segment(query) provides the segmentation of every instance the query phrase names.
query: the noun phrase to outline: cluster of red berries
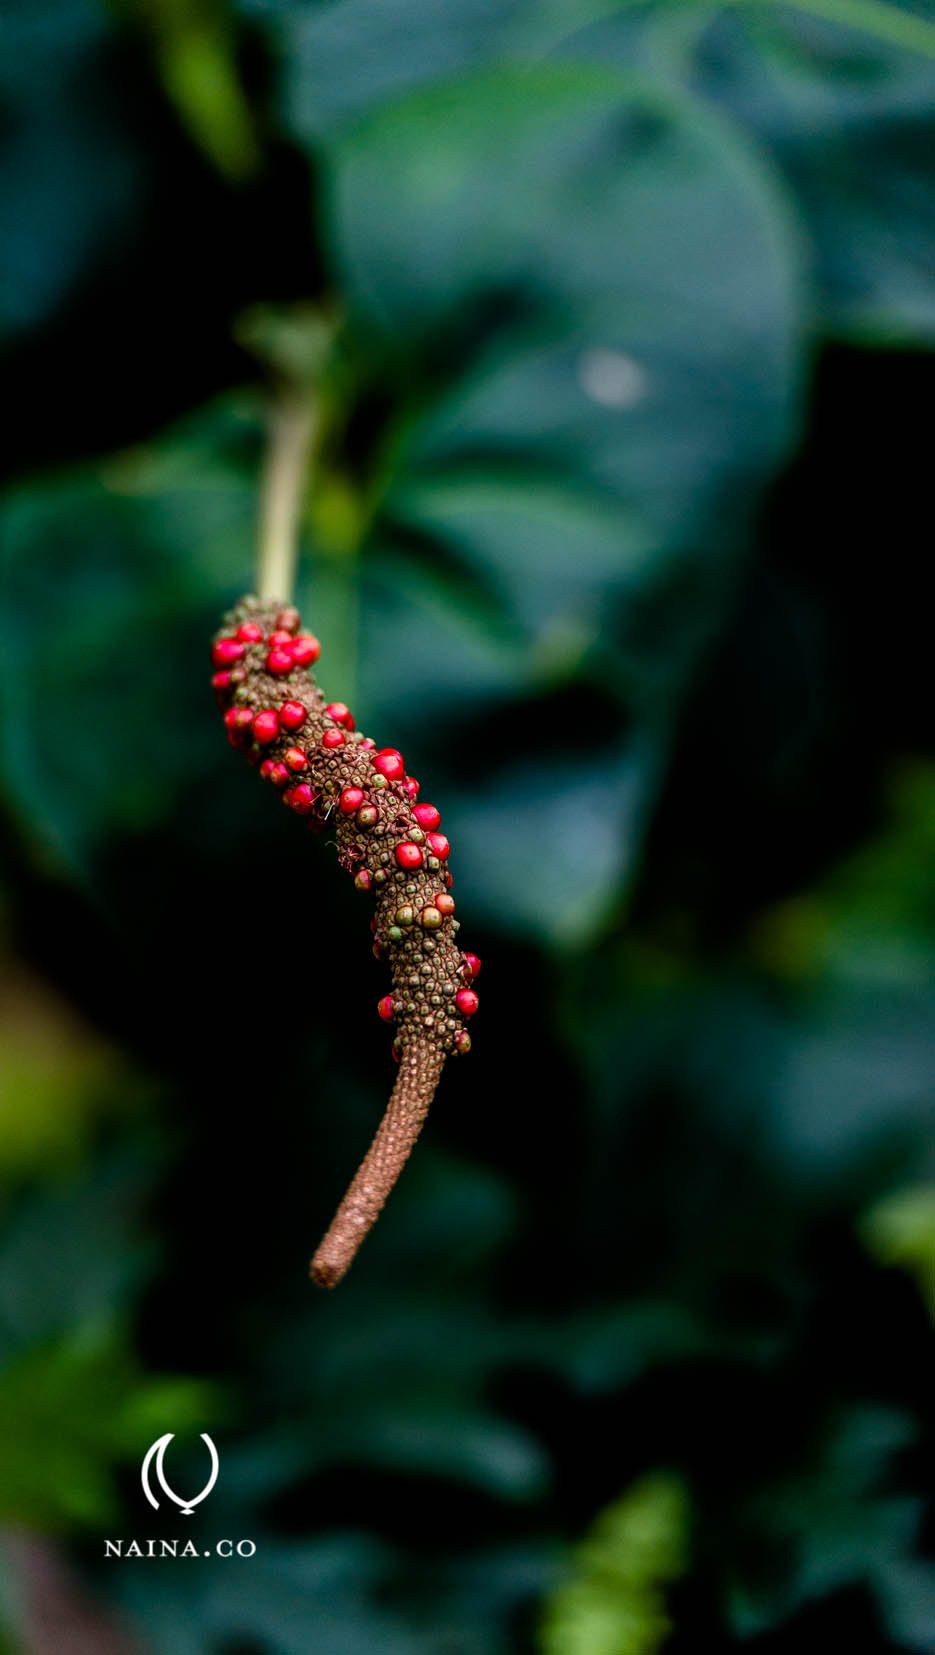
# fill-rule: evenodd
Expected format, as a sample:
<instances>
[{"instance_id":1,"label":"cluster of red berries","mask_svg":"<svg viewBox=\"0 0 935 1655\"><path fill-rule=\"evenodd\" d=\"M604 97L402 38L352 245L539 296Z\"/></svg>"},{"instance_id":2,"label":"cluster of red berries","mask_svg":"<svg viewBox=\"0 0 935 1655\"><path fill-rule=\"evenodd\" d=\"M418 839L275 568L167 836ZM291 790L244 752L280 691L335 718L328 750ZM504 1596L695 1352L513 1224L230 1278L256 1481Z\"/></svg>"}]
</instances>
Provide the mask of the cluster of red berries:
<instances>
[{"instance_id":1,"label":"cluster of red berries","mask_svg":"<svg viewBox=\"0 0 935 1655\"><path fill-rule=\"evenodd\" d=\"M341 702L326 703L310 670L321 654L318 639L300 629L299 612L247 598L233 611L213 645L213 685L223 709L229 742L247 756L292 811L320 827L333 820L340 863L352 873L358 889L375 893L374 953L390 960L394 990L378 1003L380 1018L397 1023L394 1053L398 1060L411 1042L427 1043L443 1053L466 1053L471 1044L466 1025L480 1003L473 985L482 963L476 955L461 952L454 941L458 929L448 861L451 849L435 805L418 801L419 782L408 775L402 754L359 734L350 710Z\"/></svg>"}]
</instances>

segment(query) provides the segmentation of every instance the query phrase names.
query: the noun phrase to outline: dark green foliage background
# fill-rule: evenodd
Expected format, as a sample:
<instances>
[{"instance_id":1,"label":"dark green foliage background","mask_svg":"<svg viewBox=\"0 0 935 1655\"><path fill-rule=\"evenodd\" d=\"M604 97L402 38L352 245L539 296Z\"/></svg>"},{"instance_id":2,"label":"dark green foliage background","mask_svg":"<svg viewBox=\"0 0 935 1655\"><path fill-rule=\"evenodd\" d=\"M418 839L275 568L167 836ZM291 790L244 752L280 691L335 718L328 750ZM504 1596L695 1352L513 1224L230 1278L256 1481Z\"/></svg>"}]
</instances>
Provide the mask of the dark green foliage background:
<instances>
[{"instance_id":1,"label":"dark green foliage background","mask_svg":"<svg viewBox=\"0 0 935 1655\"><path fill-rule=\"evenodd\" d=\"M931 1143L935 786L931 758L928 560L935 311L935 17L925 4L541 0L217 0L16 0L0 24L0 321L8 417L0 525L0 941L0 1638L12 1652L99 1648L116 1632L155 1655L465 1655L932 1650L935 1610L926 1565L935 1213ZM302 607L324 642L321 680L380 741L398 743L450 829L464 941L485 958L474 1053L447 1076L418 1155L345 1286L322 1298L305 1281L306 1260L372 1129L393 1076L363 906L322 849L264 795L223 743L207 686L206 642L222 608L250 583L264 414L255 309L311 303L337 318L337 350L321 390L327 437L303 522ZM202 1478L198 1430L220 1445L217 1490L192 1519L148 1512L137 1481L142 1453L170 1429L177 1487ZM252 1537L254 1560L103 1564L103 1536L179 1533ZM54 1566L64 1619L50 1636L32 1599Z\"/></svg>"}]
</instances>

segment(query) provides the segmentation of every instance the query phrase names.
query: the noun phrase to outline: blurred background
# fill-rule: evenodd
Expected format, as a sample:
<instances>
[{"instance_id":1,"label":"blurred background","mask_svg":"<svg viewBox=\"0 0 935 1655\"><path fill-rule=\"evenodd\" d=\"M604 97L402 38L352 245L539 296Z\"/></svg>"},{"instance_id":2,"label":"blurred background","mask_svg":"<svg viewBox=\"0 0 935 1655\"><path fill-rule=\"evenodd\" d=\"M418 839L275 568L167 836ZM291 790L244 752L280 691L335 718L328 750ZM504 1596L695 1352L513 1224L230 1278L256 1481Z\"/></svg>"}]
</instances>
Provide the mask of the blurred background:
<instances>
[{"instance_id":1,"label":"blurred background","mask_svg":"<svg viewBox=\"0 0 935 1655\"><path fill-rule=\"evenodd\" d=\"M929 5L866 0L702 4L689 0L13 0L0 24L0 316L7 415L0 514L0 1647L11 1655L627 1655L935 1650L930 1487L935 1201L931 1131L935 803L924 543L930 539L935 320L935 17ZM446 819L465 945L484 957L473 1054L446 1075L421 1145L344 1287L325 1297L307 1283L306 1263L381 1113L393 1073L363 904L325 847L271 801L225 744L209 687L208 640L225 606L249 587L269 385L301 376L326 339L313 386L323 435L303 509L300 603L324 646L319 678L381 743L397 744ZM202 1486L206 1430L221 1454L217 1488L189 1519L143 1501L140 1460L170 1430L172 1486ZM252 1538L253 1559L104 1559L105 1537Z\"/></svg>"}]
</instances>

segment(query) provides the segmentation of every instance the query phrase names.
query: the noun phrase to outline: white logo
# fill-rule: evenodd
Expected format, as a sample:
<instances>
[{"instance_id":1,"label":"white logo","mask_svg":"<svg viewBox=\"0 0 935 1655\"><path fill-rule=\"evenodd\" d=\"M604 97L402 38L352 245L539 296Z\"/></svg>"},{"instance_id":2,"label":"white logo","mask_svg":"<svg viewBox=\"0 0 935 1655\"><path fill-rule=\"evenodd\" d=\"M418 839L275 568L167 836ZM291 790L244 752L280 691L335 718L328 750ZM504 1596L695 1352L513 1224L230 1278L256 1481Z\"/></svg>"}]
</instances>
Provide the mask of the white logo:
<instances>
[{"instance_id":1,"label":"white logo","mask_svg":"<svg viewBox=\"0 0 935 1655\"><path fill-rule=\"evenodd\" d=\"M153 1495L150 1483L150 1467L155 1458L156 1477L163 1493L179 1507L183 1515L191 1515L195 1506L207 1497L213 1488L218 1475L219 1465L218 1455L212 1439L205 1432L200 1435L208 1449L211 1459L211 1473L207 1483L198 1495L188 1500L181 1500L167 1484L164 1471L164 1457L167 1446L174 1439L174 1433L170 1432L153 1442L142 1463L141 1478L143 1489L148 1501L154 1509L159 1509L159 1502Z\"/></svg>"}]
</instances>

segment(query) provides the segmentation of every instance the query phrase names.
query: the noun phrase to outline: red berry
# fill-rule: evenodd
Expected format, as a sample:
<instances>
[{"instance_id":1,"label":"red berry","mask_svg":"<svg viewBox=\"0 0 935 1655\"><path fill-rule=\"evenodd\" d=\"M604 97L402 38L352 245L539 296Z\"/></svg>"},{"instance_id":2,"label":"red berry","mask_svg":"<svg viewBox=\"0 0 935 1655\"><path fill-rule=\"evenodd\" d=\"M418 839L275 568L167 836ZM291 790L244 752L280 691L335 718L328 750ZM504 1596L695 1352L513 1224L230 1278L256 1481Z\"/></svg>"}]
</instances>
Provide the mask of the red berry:
<instances>
[{"instance_id":1,"label":"red berry","mask_svg":"<svg viewBox=\"0 0 935 1655\"><path fill-rule=\"evenodd\" d=\"M290 773L286 766L281 762L274 763L269 773L269 778L275 787L283 787L290 778Z\"/></svg>"},{"instance_id":2,"label":"red berry","mask_svg":"<svg viewBox=\"0 0 935 1655\"><path fill-rule=\"evenodd\" d=\"M253 733L256 741L264 745L276 740L279 734L279 721L275 710L264 710L257 714L253 721Z\"/></svg>"},{"instance_id":3,"label":"red berry","mask_svg":"<svg viewBox=\"0 0 935 1655\"><path fill-rule=\"evenodd\" d=\"M330 749L334 749L344 745L345 738L343 732L339 729L330 728L323 733L321 740L324 747Z\"/></svg>"},{"instance_id":4,"label":"red berry","mask_svg":"<svg viewBox=\"0 0 935 1655\"><path fill-rule=\"evenodd\" d=\"M403 783L405 789L410 799L415 799L419 793L420 785L418 781L414 778L406 776Z\"/></svg>"},{"instance_id":5,"label":"red berry","mask_svg":"<svg viewBox=\"0 0 935 1655\"><path fill-rule=\"evenodd\" d=\"M262 629L256 622L245 622L238 627L236 637L240 640L246 643L253 643L262 640L263 634Z\"/></svg>"},{"instance_id":6,"label":"red berry","mask_svg":"<svg viewBox=\"0 0 935 1655\"><path fill-rule=\"evenodd\" d=\"M394 1016L394 1000L392 995L388 994L379 1000L377 1007L378 1014L382 1020L388 1022L393 1020Z\"/></svg>"},{"instance_id":7,"label":"red berry","mask_svg":"<svg viewBox=\"0 0 935 1655\"><path fill-rule=\"evenodd\" d=\"M285 796L286 800L292 809L302 815L307 815L313 809L315 802L315 795L311 787L306 783L300 783L291 789Z\"/></svg>"},{"instance_id":8,"label":"red berry","mask_svg":"<svg viewBox=\"0 0 935 1655\"><path fill-rule=\"evenodd\" d=\"M472 1017L477 1011L479 1004L479 998L473 989L465 988L458 991L455 997L456 1006L464 1017Z\"/></svg>"},{"instance_id":9,"label":"red berry","mask_svg":"<svg viewBox=\"0 0 935 1655\"><path fill-rule=\"evenodd\" d=\"M450 854L450 843L444 834L432 832L427 835L427 843L433 855L443 862Z\"/></svg>"},{"instance_id":10,"label":"red berry","mask_svg":"<svg viewBox=\"0 0 935 1655\"><path fill-rule=\"evenodd\" d=\"M272 675L283 676L291 672L293 667L292 655L283 649L278 647L270 649L266 659L266 668Z\"/></svg>"},{"instance_id":11,"label":"red berry","mask_svg":"<svg viewBox=\"0 0 935 1655\"><path fill-rule=\"evenodd\" d=\"M278 612L275 622L277 629L282 629L289 633L294 633L299 624L299 613L293 606L287 606Z\"/></svg>"},{"instance_id":12,"label":"red berry","mask_svg":"<svg viewBox=\"0 0 935 1655\"><path fill-rule=\"evenodd\" d=\"M230 687L231 679L231 674L229 670L216 672L211 678L212 687L217 691L223 691Z\"/></svg>"},{"instance_id":13,"label":"red berry","mask_svg":"<svg viewBox=\"0 0 935 1655\"><path fill-rule=\"evenodd\" d=\"M470 982L479 975L481 968L481 960L476 954L470 953L465 953L463 957L464 963L462 968Z\"/></svg>"},{"instance_id":14,"label":"red berry","mask_svg":"<svg viewBox=\"0 0 935 1655\"><path fill-rule=\"evenodd\" d=\"M269 757L261 762L259 769L261 777L265 780L272 780L273 771L277 768L275 761Z\"/></svg>"},{"instance_id":15,"label":"red berry","mask_svg":"<svg viewBox=\"0 0 935 1655\"><path fill-rule=\"evenodd\" d=\"M351 732L355 727L354 718L345 704L338 702L327 705L323 711L335 721Z\"/></svg>"},{"instance_id":16,"label":"red berry","mask_svg":"<svg viewBox=\"0 0 935 1655\"><path fill-rule=\"evenodd\" d=\"M247 743L249 730L252 723L253 713L251 709L231 707L225 712L224 721L227 728L229 742L234 748L242 749Z\"/></svg>"},{"instance_id":17,"label":"red berry","mask_svg":"<svg viewBox=\"0 0 935 1655\"><path fill-rule=\"evenodd\" d=\"M292 644L292 638L287 630L276 630L270 635L269 642L271 648L290 648Z\"/></svg>"},{"instance_id":18,"label":"red berry","mask_svg":"<svg viewBox=\"0 0 935 1655\"><path fill-rule=\"evenodd\" d=\"M339 807L342 813L349 815L354 814L364 802L365 796L364 790L359 787L349 786L343 789L340 796Z\"/></svg>"},{"instance_id":19,"label":"red berry","mask_svg":"<svg viewBox=\"0 0 935 1655\"><path fill-rule=\"evenodd\" d=\"M245 652L245 646L231 637L224 637L214 644L212 652L212 659L215 667L224 667L229 666L242 657Z\"/></svg>"},{"instance_id":20,"label":"red berry","mask_svg":"<svg viewBox=\"0 0 935 1655\"><path fill-rule=\"evenodd\" d=\"M454 913L456 905L454 899L447 893L439 893L434 898L434 905L443 916L448 916Z\"/></svg>"},{"instance_id":21,"label":"red berry","mask_svg":"<svg viewBox=\"0 0 935 1655\"><path fill-rule=\"evenodd\" d=\"M356 874L354 883L357 889L364 891L369 891L372 884L372 877L368 869L362 869Z\"/></svg>"},{"instance_id":22,"label":"red berry","mask_svg":"<svg viewBox=\"0 0 935 1655\"><path fill-rule=\"evenodd\" d=\"M283 755L283 761L290 771L299 772L307 768L307 756L303 750L297 747L289 747Z\"/></svg>"},{"instance_id":23,"label":"red berry","mask_svg":"<svg viewBox=\"0 0 935 1655\"><path fill-rule=\"evenodd\" d=\"M321 646L317 638L310 634L302 633L291 644L291 654L293 662L298 666L307 666L317 661L321 652Z\"/></svg>"},{"instance_id":24,"label":"red berry","mask_svg":"<svg viewBox=\"0 0 935 1655\"><path fill-rule=\"evenodd\" d=\"M375 743L372 738L364 737L359 744L361 750L373 751L375 748Z\"/></svg>"},{"instance_id":25,"label":"red berry","mask_svg":"<svg viewBox=\"0 0 935 1655\"><path fill-rule=\"evenodd\" d=\"M409 870L415 869L421 866L423 861L423 853L419 846L409 841L398 843L395 849L395 856L399 867Z\"/></svg>"},{"instance_id":26,"label":"red berry","mask_svg":"<svg viewBox=\"0 0 935 1655\"><path fill-rule=\"evenodd\" d=\"M389 780L401 779L405 773L405 765L402 755L395 749L382 749L376 755L372 761L375 768Z\"/></svg>"},{"instance_id":27,"label":"red berry","mask_svg":"<svg viewBox=\"0 0 935 1655\"><path fill-rule=\"evenodd\" d=\"M279 712L280 723L287 729L293 731L301 727L307 716L307 710L302 703L294 700L289 700L282 705Z\"/></svg>"},{"instance_id":28,"label":"red berry","mask_svg":"<svg viewBox=\"0 0 935 1655\"><path fill-rule=\"evenodd\" d=\"M431 830L439 827L441 819L440 815L435 806L429 803L423 803L414 805L412 814L422 829Z\"/></svg>"},{"instance_id":29,"label":"red berry","mask_svg":"<svg viewBox=\"0 0 935 1655\"><path fill-rule=\"evenodd\" d=\"M251 709L231 707L224 713L224 722L228 729L235 730L244 730L252 724L254 715Z\"/></svg>"},{"instance_id":30,"label":"red berry","mask_svg":"<svg viewBox=\"0 0 935 1655\"><path fill-rule=\"evenodd\" d=\"M460 1029L454 1038L454 1047L456 1055L466 1055L471 1049L471 1038L466 1029Z\"/></svg>"}]
</instances>

